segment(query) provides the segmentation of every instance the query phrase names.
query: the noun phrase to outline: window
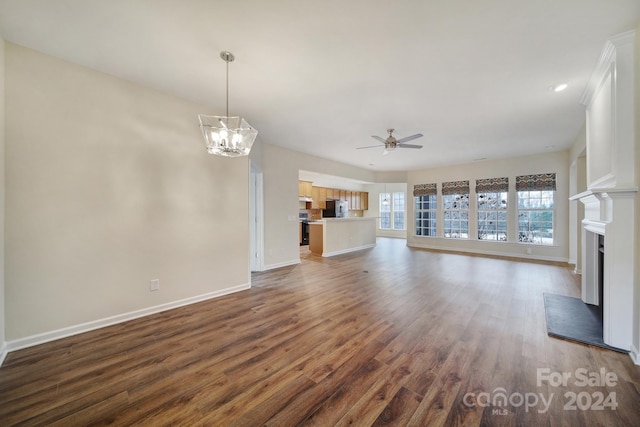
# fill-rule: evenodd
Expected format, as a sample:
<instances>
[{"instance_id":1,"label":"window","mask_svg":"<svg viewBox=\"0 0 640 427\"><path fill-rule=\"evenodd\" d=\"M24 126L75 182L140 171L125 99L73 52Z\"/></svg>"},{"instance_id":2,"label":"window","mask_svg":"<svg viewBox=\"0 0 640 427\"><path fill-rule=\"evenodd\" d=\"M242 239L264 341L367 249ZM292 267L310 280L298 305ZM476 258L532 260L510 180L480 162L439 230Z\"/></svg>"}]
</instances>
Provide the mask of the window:
<instances>
[{"instance_id":1,"label":"window","mask_svg":"<svg viewBox=\"0 0 640 427\"><path fill-rule=\"evenodd\" d=\"M444 230L444 238L468 239L468 234L469 195L469 181L457 181L455 182L444 182L442 190L443 196Z\"/></svg>"},{"instance_id":2,"label":"window","mask_svg":"<svg viewBox=\"0 0 640 427\"><path fill-rule=\"evenodd\" d=\"M405 196L404 192L395 192L393 193L380 193L380 201L379 205L380 215L380 229L397 230L405 230Z\"/></svg>"},{"instance_id":3,"label":"window","mask_svg":"<svg viewBox=\"0 0 640 427\"><path fill-rule=\"evenodd\" d=\"M415 214L415 235L420 236L425 236L436 237L436 223L437 201L437 188L435 183L431 184L419 184L414 186Z\"/></svg>"},{"instance_id":4,"label":"window","mask_svg":"<svg viewBox=\"0 0 640 427\"><path fill-rule=\"evenodd\" d=\"M553 245L553 239L554 195L556 188L556 173L551 174L547 174L520 176L516 177L516 185L518 205L518 242L547 245Z\"/></svg>"},{"instance_id":5,"label":"window","mask_svg":"<svg viewBox=\"0 0 640 427\"><path fill-rule=\"evenodd\" d=\"M397 230L405 230L405 196L404 192L394 192L393 195L393 201L392 208L393 212L394 224L393 228Z\"/></svg>"},{"instance_id":6,"label":"window","mask_svg":"<svg viewBox=\"0 0 640 427\"><path fill-rule=\"evenodd\" d=\"M507 192L497 192L495 193L481 193L477 194L478 212L478 240L507 241Z\"/></svg>"},{"instance_id":7,"label":"window","mask_svg":"<svg viewBox=\"0 0 640 427\"><path fill-rule=\"evenodd\" d=\"M480 179L476 180L477 206L477 228L479 240L507 241L507 210L508 188L508 177L500 178Z\"/></svg>"}]
</instances>

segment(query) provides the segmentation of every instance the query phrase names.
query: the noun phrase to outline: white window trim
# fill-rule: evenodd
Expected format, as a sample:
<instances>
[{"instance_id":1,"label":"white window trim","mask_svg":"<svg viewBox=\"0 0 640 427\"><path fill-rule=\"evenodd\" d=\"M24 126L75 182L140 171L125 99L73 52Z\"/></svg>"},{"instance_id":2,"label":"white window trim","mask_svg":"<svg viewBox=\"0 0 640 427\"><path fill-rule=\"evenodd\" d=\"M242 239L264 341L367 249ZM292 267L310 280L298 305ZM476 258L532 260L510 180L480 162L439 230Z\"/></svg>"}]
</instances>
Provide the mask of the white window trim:
<instances>
[{"instance_id":1,"label":"white window trim","mask_svg":"<svg viewBox=\"0 0 640 427\"><path fill-rule=\"evenodd\" d=\"M407 231L407 218L406 195L404 191L399 191L391 192L381 192L378 199L380 216L382 216L382 197L385 193L389 195L389 200L390 228L382 228L382 218L379 219L378 224L378 229L388 231ZM403 194L404 204L403 216L403 220L404 228L400 229L394 227L395 223L394 218L394 213L396 212L394 208L394 194Z\"/></svg>"}]
</instances>

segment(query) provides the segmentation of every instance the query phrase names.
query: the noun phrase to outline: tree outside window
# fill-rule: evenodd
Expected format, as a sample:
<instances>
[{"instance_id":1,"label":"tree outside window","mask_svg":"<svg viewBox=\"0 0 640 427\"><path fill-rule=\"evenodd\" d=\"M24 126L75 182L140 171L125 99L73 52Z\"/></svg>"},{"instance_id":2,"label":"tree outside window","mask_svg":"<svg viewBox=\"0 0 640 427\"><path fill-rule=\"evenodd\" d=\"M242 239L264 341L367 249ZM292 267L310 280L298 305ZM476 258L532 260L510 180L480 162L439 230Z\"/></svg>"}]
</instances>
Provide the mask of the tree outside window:
<instances>
[{"instance_id":1,"label":"tree outside window","mask_svg":"<svg viewBox=\"0 0 640 427\"><path fill-rule=\"evenodd\" d=\"M518 191L518 242L548 245L553 245L553 227L554 191Z\"/></svg>"},{"instance_id":2,"label":"tree outside window","mask_svg":"<svg viewBox=\"0 0 640 427\"><path fill-rule=\"evenodd\" d=\"M518 241L522 243L552 245L554 241L554 199L556 188L556 173L545 173L543 174L516 176L516 186L518 206Z\"/></svg>"},{"instance_id":3,"label":"tree outside window","mask_svg":"<svg viewBox=\"0 0 640 427\"><path fill-rule=\"evenodd\" d=\"M443 195L444 219L444 238L467 239L468 237L468 224L469 202L469 193L465 194L453 194Z\"/></svg>"},{"instance_id":4,"label":"tree outside window","mask_svg":"<svg viewBox=\"0 0 640 427\"><path fill-rule=\"evenodd\" d=\"M503 241L507 241L507 192L487 192L477 194L478 218L478 239L482 240Z\"/></svg>"},{"instance_id":5,"label":"tree outside window","mask_svg":"<svg viewBox=\"0 0 640 427\"><path fill-rule=\"evenodd\" d=\"M456 239L468 239L469 197L470 188L468 179L467 181L442 182L443 223L444 225L444 237Z\"/></svg>"}]
</instances>

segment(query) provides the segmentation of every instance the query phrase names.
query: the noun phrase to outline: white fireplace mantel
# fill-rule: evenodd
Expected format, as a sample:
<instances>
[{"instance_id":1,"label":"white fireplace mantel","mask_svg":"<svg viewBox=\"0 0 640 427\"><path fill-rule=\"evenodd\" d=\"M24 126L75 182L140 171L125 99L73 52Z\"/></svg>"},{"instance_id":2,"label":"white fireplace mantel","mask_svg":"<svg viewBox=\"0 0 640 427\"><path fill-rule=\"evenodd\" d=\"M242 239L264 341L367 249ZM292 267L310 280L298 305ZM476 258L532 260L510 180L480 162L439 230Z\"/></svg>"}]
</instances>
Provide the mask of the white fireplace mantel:
<instances>
[{"instance_id":1,"label":"white fireplace mantel","mask_svg":"<svg viewBox=\"0 0 640 427\"><path fill-rule=\"evenodd\" d=\"M592 189L571 197L570 200L580 200L585 206L585 217L582 223L583 242L582 259L583 270L582 279L582 298L585 303L603 306L603 338L605 343L611 346L627 350L631 349L633 329L634 275L635 198L638 191L637 187L625 188ZM598 235L604 236L604 268L602 274L599 270L598 256L599 242ZM600 301L598 287L601 282L603 287L603 301Z\"/></svg>"},{"instance_id":2,"label":"white fireplace mantel","mask_svg":"<svg viewBox=\"0 0 640 427\"><path fill-rule=\"evenodd\" d=\"M573 196L570 200L579 200L585 205L585 214L582 224L582 272L583 300L588 303L599 300L597 265L601 236L604 236L604 265L602 273L603 340L608 345L631 351L631 356L636 364L640 364L640 336L634 336L634 309L640 312L640 307L633 307L639 299L634 281L638 265L635 253L636 247L637 219L635 215L639 171L636 164L636 114L635 109L637 97L636 78L636 33L632 30L610 38L606 43L599 60L591 76L581 101L586 108L586 180L588 191Z\"/></svg>"}]
</instances>

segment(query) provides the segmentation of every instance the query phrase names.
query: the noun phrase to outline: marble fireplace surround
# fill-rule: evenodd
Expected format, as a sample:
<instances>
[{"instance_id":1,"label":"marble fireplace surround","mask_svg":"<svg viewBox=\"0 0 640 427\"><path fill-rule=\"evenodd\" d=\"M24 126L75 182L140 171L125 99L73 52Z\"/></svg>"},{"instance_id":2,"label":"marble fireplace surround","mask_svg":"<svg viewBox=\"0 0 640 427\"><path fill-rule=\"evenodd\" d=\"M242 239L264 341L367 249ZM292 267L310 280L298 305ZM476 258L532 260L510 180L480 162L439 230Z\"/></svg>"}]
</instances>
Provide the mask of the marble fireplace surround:
<instances>
[{"instance_id":1,"label":"marble fireplace surround","mask_svg":"<svg viewBox=\"0 0 640 427\"><path fill-rule=\"evenodd\" d=\"M579 200L585 205L585 217L582 223L582 300L586 303L596 305L602 304L603 312L603 341L608 345L626 350L631 350L633 327L634 282L633 266L634 260L634 211L637 188L608 188L603 190L594 189L572 196L571 200ZM600 234L604 237L603 301L599 301L599 278L598 255Z\"/></svg>"}]
</instances>

